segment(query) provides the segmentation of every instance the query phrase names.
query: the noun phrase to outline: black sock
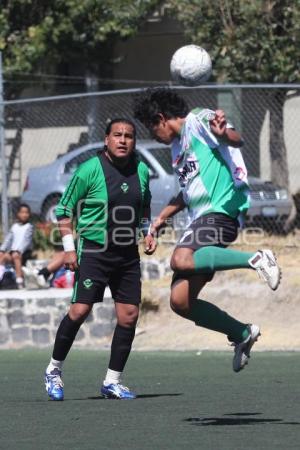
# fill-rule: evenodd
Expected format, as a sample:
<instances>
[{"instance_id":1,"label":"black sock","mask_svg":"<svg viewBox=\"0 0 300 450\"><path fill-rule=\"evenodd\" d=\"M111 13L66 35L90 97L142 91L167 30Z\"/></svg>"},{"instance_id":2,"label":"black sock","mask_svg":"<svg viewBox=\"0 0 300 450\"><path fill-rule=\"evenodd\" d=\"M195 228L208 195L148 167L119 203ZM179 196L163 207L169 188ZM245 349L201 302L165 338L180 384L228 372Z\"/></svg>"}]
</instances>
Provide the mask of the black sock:
<instances>
[{"instance_id":1,"label":"black sock","mask_svg":"<svg viewBox=\"0 0 300 450\"><path fill-rule=\"evenodd\" d=\"M109 365L109 369L117 371L122 372L124 368L131 350L132 343L135 335L135 328L128 328L121 326L117 324L114 333L111 346L111 353Z\"/></svg>"},{"instance_id":2,"label":"black sock","mask_svg":"<svg viewBox=\"0 0 300 450\"><path fill-rule=\"evenodd\" d=\"M64 361L72 345L78 331L81 325L81 322L74 321L70 319L68 313L63 319L60 324L56 335L52 357L58 361Z\"/></svg>"},{"instance_id":3,"label":"black sock","mask_svg":"<svg viewBox=\"0 0 300 450\"><path fill-rule=\"evenodd\" d=\"M47 281L51 273L47 268L46 266L44 269L43 267L40 271L39 269L38 275L43 275L46 281Z\"/></svg>"}]
</instances>

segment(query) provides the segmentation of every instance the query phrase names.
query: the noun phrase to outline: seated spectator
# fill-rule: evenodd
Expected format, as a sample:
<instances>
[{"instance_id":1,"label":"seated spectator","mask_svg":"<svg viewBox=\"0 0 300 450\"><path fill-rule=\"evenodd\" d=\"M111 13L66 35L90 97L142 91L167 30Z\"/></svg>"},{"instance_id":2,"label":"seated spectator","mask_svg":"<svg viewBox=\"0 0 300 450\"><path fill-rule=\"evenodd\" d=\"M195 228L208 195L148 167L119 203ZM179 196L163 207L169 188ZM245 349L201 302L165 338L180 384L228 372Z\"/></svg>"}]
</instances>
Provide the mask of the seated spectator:
<instances>
[{"instance_id":1,"label":"seated spectator","mask_svg":"<svg viewBox=\"0 0 300 450\"><path fill-rule=\"evenodd\" d=\"M48 266L44 267L37 272L36 277L37 283L39 287L45 287L50 284L49 283L49 278L63 267L64 267L64 251L57 251L47 265Z\"/></svg>"},{"instance_id":2,"label":"seated spectator","mask_svg":"<svg viewBox=\"0 0 300 450\"><path fill-rule=\"evenodd\" d=\"M22 269L22 266L31 254L33 241L33 225L29 222L31 213L30 207L26 204L20 204L17 211L16 218L16 222L13 224L0 247L0 273L5 273L5 265L12 265L15 269L17 288L24 288L24 281Z\"/></svg>"},{"instance_id":3,"label":"seated spectator","mask_svg":"<svg viewBox=\"0 0 300 450\"><path fill-rule=\"evenodd\" d=\"M23 271L25 275L25 279L28 280L29 285L33 280L38 287L43 288L49 287L66 288L72 287L74 282L74 273L70 271L65 269L64 264L64 251L57 251L52 258L45 267L43 267L40 269L29 267L31 266L23 267Z\"/></svg>"}]
</instances>

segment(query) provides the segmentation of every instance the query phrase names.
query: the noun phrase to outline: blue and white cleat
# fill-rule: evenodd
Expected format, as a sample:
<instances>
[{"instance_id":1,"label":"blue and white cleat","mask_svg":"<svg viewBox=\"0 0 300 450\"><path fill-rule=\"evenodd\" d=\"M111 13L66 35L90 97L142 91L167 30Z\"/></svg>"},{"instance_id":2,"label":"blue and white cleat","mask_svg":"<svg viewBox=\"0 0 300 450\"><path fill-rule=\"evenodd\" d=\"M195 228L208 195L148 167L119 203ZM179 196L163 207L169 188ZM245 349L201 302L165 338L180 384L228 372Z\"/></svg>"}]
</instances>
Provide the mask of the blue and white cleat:
<instances>
[{"instance_id":1,"label":"blue and white cleat","mask_svg":"<svg viewBox=\"0 0 300 450\"><path fill-rule=\"evenodd\" d=\"M115 384L110 384L106 386L103 384L100 391L101 395L105 398L112 399L134 399L138 396L133 392L129 390L129 388L124 386L119 383Z\"/></svg>"},{"instance_id":2,"label":"blue and white cleat","mask_svg":"<svg viewBox=\"0 0 300 450\"><path fill-rule=\"evenodd\" d=\"M45 377L44 378L46 390L50 399L54 400L55 401L60 401L64 400L64 391L63 387L64 385L61 378L61 371L56 368L49 373L45 373Z\"/></svg>"}]
</instances>

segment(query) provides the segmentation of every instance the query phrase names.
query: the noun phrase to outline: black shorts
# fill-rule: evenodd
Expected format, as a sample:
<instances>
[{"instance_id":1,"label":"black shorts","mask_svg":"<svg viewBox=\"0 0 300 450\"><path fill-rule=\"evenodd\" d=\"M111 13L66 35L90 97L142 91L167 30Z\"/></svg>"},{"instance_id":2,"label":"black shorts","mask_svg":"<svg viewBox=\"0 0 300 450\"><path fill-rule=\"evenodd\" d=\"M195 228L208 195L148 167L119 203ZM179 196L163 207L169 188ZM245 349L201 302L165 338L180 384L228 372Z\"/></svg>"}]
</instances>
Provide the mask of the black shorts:
<instances>
[{"instance_id":1,"label":"black shorts","mask_svg":"<svg viewBox=\"0 0 300 450\"><path fill-rule=\"evenodd\" d=\"M200 217L193 222L191 224L185 231L177 244L176 248L189 248L195 251L203 247L210 246L215 246L225 248L237 239L239 224L238 220L230 217L230 216L220 213L211 213ZM180 273L175 273L172 280L172 284L179 279L183 279L190 278L190 276L181 275ZM214 272L206 273L207 281L213 280Z\"/></svg>"},{"instance_id":2,"label":"black shorts","mask_svg":"<svg viewBox=\"0 0 300 450\"><path fill-rule=\"evenodd\" d=\"M75 281L72 298L72 303L80 303L91 304L103 301L104 290L108 286L111 291L113 299L117 302L129 304L138 305L141 301L141 282L140 259L137 247L121 247L104 250L99 244L83 238L83 244L78 250L79 269L75 274Z\"/></svg>"}]
</instances>

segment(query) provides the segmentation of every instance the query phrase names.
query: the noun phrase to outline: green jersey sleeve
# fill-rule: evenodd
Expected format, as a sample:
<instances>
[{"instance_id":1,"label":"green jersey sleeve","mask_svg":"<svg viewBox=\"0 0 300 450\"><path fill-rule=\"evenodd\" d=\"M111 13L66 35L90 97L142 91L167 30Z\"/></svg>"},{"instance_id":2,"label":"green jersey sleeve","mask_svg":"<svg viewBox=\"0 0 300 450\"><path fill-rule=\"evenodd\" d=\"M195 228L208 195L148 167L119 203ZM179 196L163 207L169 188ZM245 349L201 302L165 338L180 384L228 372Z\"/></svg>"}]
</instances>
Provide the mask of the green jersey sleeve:
<instances>
[{"instance_id":1,"label":"green jersey sleeve","mask_svg":"<svg viewBox=\"0 0 300 450\"><path fill-rule=\"evenodd\" d=\"M58 220L63 217L73 217L76 213L76 209L80 204L80 200L84 199L88 193L89 187L89 179L86 175L85 165L83 164L76 170L63 194L63 195L56 209L56 216Z\"/></svg>"},{"instance_id":2,"label":"green jersey sleeve","mask_svg":"<svg viewBox=\"0 0 300 450\"><path fill-rule=\"evenodd\" d=\"M140 183L142 196L142 200L143 208L150 208L151 200L151 194L149 184L150 179L149 174L149 170L146 164L145 163L140 161L138 165L138 172Z\"/></svg>"}]
</instances>

